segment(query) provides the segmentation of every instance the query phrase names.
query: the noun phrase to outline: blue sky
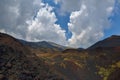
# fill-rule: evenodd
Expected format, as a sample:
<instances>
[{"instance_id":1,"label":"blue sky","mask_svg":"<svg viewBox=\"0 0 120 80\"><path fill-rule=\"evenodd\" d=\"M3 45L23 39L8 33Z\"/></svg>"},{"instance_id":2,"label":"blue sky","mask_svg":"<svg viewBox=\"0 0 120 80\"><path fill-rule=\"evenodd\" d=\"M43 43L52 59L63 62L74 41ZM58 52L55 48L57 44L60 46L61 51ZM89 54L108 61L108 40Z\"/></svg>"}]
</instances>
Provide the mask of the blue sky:
<instances>
[{"instance_id":1,"label":"blue sky","mask_svg":"<svg viewBox=\"0 0 120 80\"><path fill-rule=\"evenodd\" d=\"M49 4L51 6L55 7L54 10L56 16L58 20L57 19L56 24L60 24L62 29L66 30L66 35L67 39L71 38L72 33L69 31L68 27L68 23L70 19L69 20L70 13L66 12L68 13L65 13L65 15L58 14L58 9L60 9L60 5L59 4L55 4L54 1L55 0L42 0L43 2Z\"/></svg>"},{"instance_id":2,"label":"blue sky","mask_svg":"<svg viewBox=\"0 0 120 80\"><path fill-rule=\"evenodd\" d=\"M109 29L105 30L105 34L104 38L108 37L112 35L120 35L120 4L116 1L118 0L116 0L115 7L117 8L117 12L116 10L113 10L113 16L111 16L112 21L111 22L111 27Z\"/></svg>"},{"instance_id":3,"label":"blue sky","mask_svg":"<svg viewBox=\"0 0 120 80\"><path fill-rule=\"evenodd\" d=\"M114 3L114 7L117 7L117 13L116 10L113 10L113 14L115 15L110 16L111 21L112 19L111 23L110 28L107 29L103 32L105 33L103 38L102 39L106 38L112 35L120 35L120 3L119 5L118 0L116 0L115 5ZM53 0L52 1L50 0L43 0L44 3L47 3L52 6L55 7L54 11L55 11L58 21L56 23L61 25L62 29L65 29L66 31L66 35L67 39L71 38L72 33L68 30L68 23L70 19L69 20L70 13L66 13L65 15L61 15L57 14L57 9L60 8L60 5L56 5Z\"/></svg>"},{"instance_id":4,"label":"blue sky","mask_svg":"<svg viewBox=\"0 0 120 80\"><path fill-rule=\"evenodd\" d=\"M29 41L48 41L63 45L77 48L80 47L86 48L90 46L100 40L108 37L112 35L120 35L120 1L118 0L12 0L6 1L2 0L4 1L0 1L0 32L3 32L11 35L17 38L23 39Z\"/></svg>"}]
</instances>

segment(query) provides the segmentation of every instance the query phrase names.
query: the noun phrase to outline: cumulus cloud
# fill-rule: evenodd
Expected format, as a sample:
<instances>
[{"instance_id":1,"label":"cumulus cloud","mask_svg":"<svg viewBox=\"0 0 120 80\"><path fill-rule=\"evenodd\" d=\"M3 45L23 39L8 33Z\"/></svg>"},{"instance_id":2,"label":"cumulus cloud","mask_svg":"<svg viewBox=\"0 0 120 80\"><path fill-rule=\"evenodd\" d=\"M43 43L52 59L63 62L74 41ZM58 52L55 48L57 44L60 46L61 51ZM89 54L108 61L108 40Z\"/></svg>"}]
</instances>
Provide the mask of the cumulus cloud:
<instances>
[{"instance_id":1,"label":"cumulus cloud","mask_svg":"<svg viewBox=\"0 0 120 80\"><path fill-rule=\"evenodd\" d=\"M114 0L102 0L98 1L94 0L81 0L81 5L82 3L80 10L72 12L70 18L70 23L68 23L69 30L71 31L73 35L72 36L69 40L69 45L77 47L87 47L99 40L100 38L104 36L104 30L109 27L110 21L109 23L108 17L109 17L111 12L113 8L114 2Z\"/></svg>"},{"instance_id":2,"label":"cumulus cloud","mask_svg":"<svg viewBox=\"0 0 120 80\"><path fill-rule=\"evenodd\" d=\"M25 38L26 37L27 27L26 20L28 20L32 18L33 18L33 17L38 9L39 9L40 5L40 4L38 5L34 2L40 2L40 0L39 1L37 0L32 1L34 0L8 0L10 1L6 0L2 0L4 1L0 1L0 29L3 31L13 35L17 35L17 37L21 37Z\"/></svg>"},{"instance_id":3,"label":"cumulus cloud","mask_svg":"<svg viewBox=\"0 0 120 80\"><path fill-rule=\"evenodd\" d=\"M60 25L54 23L58 20L57 19L54 12L53 11L52 12L53 8L47 5L46 6L40 9L37 14L36 18L34 20L28 21L27 22L29 25L28 33L27 37L28 35L27 39L30 40L34 41L36 40L49 41L64 45L66 44L66 42L65 31L61 29Z\"/></svg>"},{"instance_id":4,"label":"cumulus cloud","mask_svg":"<svg viewBox=\"0 0 120 80\"><path fill-rule=\"evenodd\" d=\"M61 11L66 12L72 12L80 9L81 1L82 0L56 0L56 2L61 4Z\"/></svg>"}]
</instances>

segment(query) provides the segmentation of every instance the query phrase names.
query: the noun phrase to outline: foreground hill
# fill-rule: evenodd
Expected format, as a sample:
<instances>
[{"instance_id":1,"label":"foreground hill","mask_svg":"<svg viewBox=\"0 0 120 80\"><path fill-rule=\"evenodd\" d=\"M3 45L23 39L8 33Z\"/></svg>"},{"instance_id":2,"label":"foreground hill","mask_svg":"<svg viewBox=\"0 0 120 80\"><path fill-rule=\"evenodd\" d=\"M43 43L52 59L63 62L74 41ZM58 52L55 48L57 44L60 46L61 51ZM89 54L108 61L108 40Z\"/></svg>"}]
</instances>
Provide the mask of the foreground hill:
<instances>
[{"instance_id":1,"label":"foreground hill","mask_svg":"<svg viewBox=\"0 0 120 80\"><path fill-rule=\"evenodd\" d=\"M119 36L113 36L114 38L110 38L109 38L99 42L103 42L99 44L101 45L105 45L103 47L99 46L98 46L94 48L85 50L86 49L69 49L62 51L61 50L55 51L51 51L50 53L48 46L46 47L48 48L44 48L44 51L39 50L35 48L34 49L27 45L27 46L20 41L8 35L0 33L0 80L120 80L120 46L118 45L120 40L118 37ZM109 41L109 46L105 47L108 43ZM117 41L113 42L115 41L113 39L116 39L117 37ZM39 49L41 48L39 45ZM112 43L111 40L111 39L112 39Z\"/></svg>"},{"instance_id":2,"label":"foreground hill","mask_svg":"<svg viewBox=\"0 0 120 80\"><path fill-rule=\"evenodd\" d=\"M37 57L35 54L31 53L27 47L23 46L23 44L22 44L16 39L6 34L0 33L0 80L64 80L58 76L52 71L49 70L53 68L49 68L47 64L44 63L42 59Z\"/></svg>"}]
</instances>

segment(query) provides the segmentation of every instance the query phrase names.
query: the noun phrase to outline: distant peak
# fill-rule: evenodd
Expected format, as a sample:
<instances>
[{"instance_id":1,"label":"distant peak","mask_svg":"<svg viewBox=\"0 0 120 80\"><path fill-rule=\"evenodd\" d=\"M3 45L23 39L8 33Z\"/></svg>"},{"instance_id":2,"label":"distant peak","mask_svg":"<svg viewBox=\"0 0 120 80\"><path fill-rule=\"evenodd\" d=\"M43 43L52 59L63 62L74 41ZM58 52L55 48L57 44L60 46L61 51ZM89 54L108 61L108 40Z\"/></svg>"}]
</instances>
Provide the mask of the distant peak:
<instances>
[{"instance_id":1,"label":"distant peak","mask_svg":"<svg viewBox=\"0 0 120 80\"><path fill-rule=\"evenodd\" d=\"M107 39L113 39L120 38L120 35L112 35L112 36Z\"/></svg>"},{"instance_id":2,"label":"distant peak","mask_svg":"<svg viewBox=\"0 0 120 80\"><path fill-rule=\"evenodd\" d=\"M110 37L120 37L120 35L113 35Z\"/></svg>"},{"instance_id":3,"label":"distant peak","mask_svg":"<svg viewBox=\"0 0 120 80\"><path fill-rule=\"evenodd\" d=\"M46 41L41 41L41 43L49 43Z\"/></svg>"},{"instance_id":4,"label":"distant peak","mask_svg":"<svg viewBox=\"0 0 120 80\"><path fill-rule=\"evenodd\" d=\"M116 47L120 46L120 35L113 35L103 40L96 43L90 47L88 48L90 49L94 49L98 47L103 47L103 48L107 47L108 48L112 47Z\"/></svg>"}]
</instances>

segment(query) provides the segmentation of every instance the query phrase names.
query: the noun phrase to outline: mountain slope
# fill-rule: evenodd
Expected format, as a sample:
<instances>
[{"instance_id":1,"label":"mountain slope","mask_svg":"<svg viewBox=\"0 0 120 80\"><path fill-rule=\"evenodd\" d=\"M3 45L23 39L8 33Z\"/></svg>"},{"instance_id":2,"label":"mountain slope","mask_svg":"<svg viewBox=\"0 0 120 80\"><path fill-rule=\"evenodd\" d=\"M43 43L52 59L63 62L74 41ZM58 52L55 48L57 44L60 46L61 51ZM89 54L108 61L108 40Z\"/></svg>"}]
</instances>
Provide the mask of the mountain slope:
<instances>
[{"instance_id":1,"label":"mountain slope","mask_svg":"<svg viewBox=\"0 0 120 80\"><path fill-rule=\"evenodd\" d=\"M107 48L103 47L98 49L100 50L96 50L99 46L92 49L87 50L81 49L68 49L64 51L60 52L61 51L57 52L57 51L52 54L48 50L47 48L44 48L45 52L46 51L48 52L46 54L42 52L41 51L41 50L34 49L32 52L30 47L24 44L20 43L22 42L8 35L0 33L0 80L119 80L120 78L120 49L119 45L118 45L119 40L118 36L113 36L112 38L108 38L100 42L104 42L99 45L104 45L108 42L110 46L110 48ZM111 43L111 39L113 42L114 43ZM116 40L117 37L117 41L114 40ZM116 43L118 43L118 44L114 44Z\"/></svg>"},{"instance_id":2,"label":"mountain slope","mask_svg":"<svg viewBox=\"0 0 120 80\"><path fill-rule=\"evenodd\" d=\"M105 43L100 43L100 45L102 45L106 46L107 41L110 44L106 47L111 47L109 48L104 47L97 49L95 49L99 47L99 44L98 47L93 47L95 48L87 50L81 49L67 49L62 52L62 54L57 53L55 54L44 54L38 55L38 57L43 58L45 62L52 66L54 69L63 75L70 80L118 80L120 79L119 75L120 77L119 71L120 73L120 50L119 45L118 45L120 40L119 40L118 36L112 36L112 41L115 41L115 42L116 43L111 43L111 38L106 39L105 38ZM115 40L116 40L117 37L117 43ZM118 70L117 72L115 71Z\"/></svg>"},{"instance_id":3,"label":"mountain slope","mask_svg":"<svg viewBox=\"0 0 120 80\"><path fill-rule=\"evenodd\" d=\"M41 58L38 58L35 54L31 53L27 47L23 46L23 44L22 44L16 39L11 36L10 36L6 34L0 33L0 80L55 80L53 79L58 80L64 79L61 78L53 72L52 68L49 68L47 64L45 63L44 62ZM52 71L49 70L51 69Z\"/></svg>"},{"instance_id":4,"label":"mountain slope","mask_svg":"<svg viewBox=\"0 0 120 80\"><path fill-rule=\"evenodd\" d=\"M112 47L110 48L115 47L120 47L120 36L114 35L110 37L96 43L87 49L90 49L101 48L99 47L103 48L108 48Z\"/></svg>"}]
</instances>

